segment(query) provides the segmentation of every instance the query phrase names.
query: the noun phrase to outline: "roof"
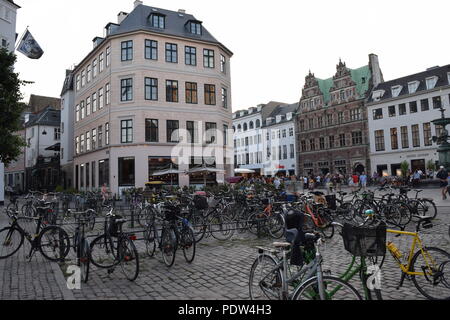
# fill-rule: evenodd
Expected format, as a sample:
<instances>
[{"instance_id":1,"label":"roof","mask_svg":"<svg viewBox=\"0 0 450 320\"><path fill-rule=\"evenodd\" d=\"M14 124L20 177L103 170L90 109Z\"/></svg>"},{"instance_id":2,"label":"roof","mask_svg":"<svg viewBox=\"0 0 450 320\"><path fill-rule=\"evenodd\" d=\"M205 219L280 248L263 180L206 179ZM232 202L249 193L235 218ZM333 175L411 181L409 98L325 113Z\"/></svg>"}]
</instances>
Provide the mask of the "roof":
<instances>
[{"instance_id":1,"label":"roof","mask_svg":"<svg viewBox=\"0 0 450 320\"><path fill-rule=\"evenodd\" d=\"M286 115L289 113L293 113L294 115L297 111L299 106L299 103L292 103L294 104L281 105L277 106L270 114L267 118L271 117L275 119L276 119L277 116L281 116L281 121L279 122L272 122L271 124L267 125L265 121L267 119L264 119L264 123L262 127L267 127L277 125L288 122L294 121L294 116L289 120L288 121Z\"/></svg>"},{"instance_id":2,"label":"roof","mask_svg":"<svg viewBox=\"0 0 450 320\"><path fill-rule=\"evenodd\" d=\"M41 112L37 114L31 114L29 118L29 120L26 124L27 128L32 126L39 125L51 126L58 127L60 126L61 118L61 114L60 110L53 109L53 108L49 106Z\"/></svg>"},{"instance_id":3,"label":"roof","mask_svg":"<svg viewBox=\"0 0 450 320\"><path fill-rule=\"evenodd\" d=\"M369 84L371 76L370 67L368 65L355 69L346 68L351 71L350 72L352 80L356 83L356 91L360 98L364 98L369 90ZM324 103L327 104L330 100L330 90L334 84L334 78L329 78L324 80L316 78L317 82L318 82L319 88L322 93L324 97ZM365 81L362 81L364 77Z\"/></svg>"},{"instance_id":4,"label":"roof","mask_svg":"<svg viewBox=\"0 0 450 320\"><path fill-rule=\"evenodd\" d=\"M200 35L190 33L185 24L190 21L200 21L192 15L144 5L138 5L120 24L120 25L111 32L111 35L116 35L139 30L145 30L166 35L178 36L180 37L210 42L223 46L228 51L232 54L231 51L221 44L218 40L214 38L204 26L202 26L202 34ZM165 29L156 28L152 27L149 22L149 18L151 14L161 14L166 16L165 25Z\"/></svg>"},{"instance_id":5,"label":"roof","mask_svg":"<svg viewBox=\"0 0 450 320\"><path fill-rule=\"evenodd\" d=\"M74 89L74 75L72 71L70 70L66 70L66 76L63 87L61 92L61 96L63 96L66 92Z\"/></svg>"},{"instance_id":6,"label":"roof","mask_svg":"<svg viewBox=\"0 0 450 320\"><path fill-rule=\"evenodd\" d=\"M416 81L420 82L418 87L415 93L429 91L426 86L426 79L437 75L438 79L434 89L441 87L450 85L448 74L450 71L450 65L445 65L447 66L430 68L425 71L388 81L380 84L374 88L372 92L382 90L386 91L379 101L381 101L393 98L391 88L395 86L401 85L403 87L397 98L399 99L404 96L409 94L408 83ZM368 102L374 102L371 95L368 99Z\"/></svg>"},{"instance_id":7,"label":"roof","mask_svg":"<svg viewBox=\"0 0 450 320\"><path fill-rule=\"evenodd\" d=\"M31 109L31 112L35 113L39 113L40 112L49 106L53 107L55 109L60 109L61 100L58 98L49 97L45 96L40 96L32 94L30 97L29 103L28 103Z\"/></svg>"},{"instance_id":8,"label":"roof","mask_svg":"<svg viewBox=\"0 0 450 320\"><path fill-rule=\"evenodd\" d=\"M22 8L20 6L13 2L15 1L12 0L5 0L8 2L14 5L18 8Z\"/></svg>"}]
</instances>

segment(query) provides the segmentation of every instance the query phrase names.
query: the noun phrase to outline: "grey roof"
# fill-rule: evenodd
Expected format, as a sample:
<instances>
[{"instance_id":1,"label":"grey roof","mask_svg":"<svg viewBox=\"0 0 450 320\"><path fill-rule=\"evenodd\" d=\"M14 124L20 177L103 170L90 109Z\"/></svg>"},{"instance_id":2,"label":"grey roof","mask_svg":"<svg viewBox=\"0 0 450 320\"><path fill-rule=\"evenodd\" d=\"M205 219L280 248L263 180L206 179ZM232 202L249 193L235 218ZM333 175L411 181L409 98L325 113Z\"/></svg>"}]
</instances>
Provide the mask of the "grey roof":
<instances>
[{"instance_id":1,"label":"grey roof","mask_svg":"<svg viewBox=\"0 0 450 320\"><path fill-rule=\"evenodd\" d=\"M401 98L402 96L409 95L408 83L415 81L419 81L420 83L416 91L416 93L428 91L426 84L426 79L433 76L437 76L438 78L437 82L434 89L441 87L450 85L447 73L450 73L450 64L442 67L437 67L431 68L425 71L400 78L384 82L375 87L372 92L380 90L385 90L384 94L379 101L381 101L393 98L391 88L398 85L404 86L403 87L397 99ZM372 95L370 95L367 101L369 102L376 102L372 99Z\"/></svg>"},{"instance_id":2,"label":"grey roof","mask_svg":"<svg viewBox=\"0 0 450 320\"><path fill-rule=\"evenodd\" d=\"M66 76L63 87L61 92L61 96L65 94L66 92L74 89L74 75L72 71L70 70L66 70Z\"/></svg>"},{"instance_id":3,"label":"grey roof","mask_svg":"<svg viewBox=\"0 0 450 320\"><path fill-rule=\"evenodd\" d=\"M44 110L41 112L37 114L31 114L29 120L26 124L26 127L29 127L37 125L41 125L58 127L60 126L61 118L61 114L60 110L56 110L49 106Z\"/></svg>"},{"instance_id":4,"label":"grey roof","mask_svg":"<svg viewBox=\"0 0 450 320\"><path fill-rule=\"evenodd\" d=\"M142 5L138 5L131 13L127 15L120 25L111 32L111 35L115 35L140 30L145 30L166 35L170 35L197 40L200 40L214 43L222 46L232 54L232 52L224 46L216 39L212 36L204 26L202 26L202 34L200 35L190 33L185 24L190 21L199 21L193 15ZM150 25L149 16L153 13L161 14L166 16L165 25L165 29L154 28Z\"/></svg>"},{"instance_id":5,"label":"grey roof","mask_svg":"<svg viewBox=\"0 0 450 320\"><path fill-rule=\"evenodd\" d=\"M271 124L267 125L265 120L264 118L264 123L262 127L268 127L281 124L284 123L294 121L294 117L293 116L291 120L287 120L286 115L289 113L293 113L294 115L297 111L299 106L299 103L293 103L295 104L281 105L277 106L271 113L267 118L273 117L272 118L276 119L277 116L282 116L280 122L272 122Z\"/></svg>"},{"instance_id":6,"label":"grey roof","mask_svg":"<svg viewBox=\"0 0 450 320\"><path fill-rule=\"evenodd\" d=\"M15 1L12 0L5 0L8 2L14 5L18 8L22 8L20 6L13 2Z\"/></svg>"}]
</instances>

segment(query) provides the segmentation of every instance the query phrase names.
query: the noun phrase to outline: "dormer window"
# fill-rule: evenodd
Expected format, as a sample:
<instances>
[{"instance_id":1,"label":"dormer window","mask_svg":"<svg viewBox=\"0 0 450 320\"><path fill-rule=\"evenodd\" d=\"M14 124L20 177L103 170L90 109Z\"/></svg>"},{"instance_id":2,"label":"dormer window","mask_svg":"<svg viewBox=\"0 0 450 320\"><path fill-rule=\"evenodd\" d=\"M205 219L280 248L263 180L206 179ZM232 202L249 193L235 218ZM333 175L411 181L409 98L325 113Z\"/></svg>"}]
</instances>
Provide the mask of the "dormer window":
<instances>
[{"instance_id":1,"label":"dormer window","mask_svg":"<svg viewBox=\"0 0 450 320\"><path fill-rule=\"evenodd\" d=\"M277 115L276 117L276 121L277 123L281 122L282 118L282 116L281 115Z\"/></svg>"},{"instance_id":2,"label":"dormer window","mask_svg":"<svg viewBox=\"0 0 450 320\"><path fill-rule=\"evenodd\" d=\"M408 90L410 94L412 94L416 92L418 88L420 82L419 81L416 81L408 83Z\"/></svg>"},{"instance_id":3,"label":"dormer window","mask_svg":"<svg viewBox=\"0 0 450 320\"><path fill-rule=\"evenodd\" d=\"M437 82L438 78L439 77L436 76L432 77L426 79L427 90L435 89L434 88Z\"/></svg>"},{"instance_id":4,"label":"dormer window","mask_svg":"<svg viewBox=\"0 0 450 320\"><path fill-rule=\"evenodd\" d=\"M385 92L384 90L376 90L378 91L374 91L372 95L372 99L375 101L379 101L381 99Z\"/></svg>"},{"instance_id":5,"label":"dormer window","mask_svg":"<svg viewBox=\"0 0 450 320\"><path fill-rule=\"evenodd\" d=\"M187 26L189 32L193 34L201 35L202 33L202 23L199 21L188 21Z\"/></svg>"},{"instance_id":6,"label":"dormer window","mask_svg":"<svg viewBox=\"0 0 450 320\"><path fill-rule=\"evenodd\" d=\"M398 97L402 89L402 86L398 85L399 86L395 86L391 87L392 97Z\"/></svg>"},{"instance_id":7,"label":"dormer window","mask_svg":"<svg viewBox=\"0 0 450 320\"><path fill-rule=\"evenodd\" d=\"M165 15L154 13L150 15L150 22L151 26L155 28L164 29L165 27Z\"/></svg>"}]
</instances>

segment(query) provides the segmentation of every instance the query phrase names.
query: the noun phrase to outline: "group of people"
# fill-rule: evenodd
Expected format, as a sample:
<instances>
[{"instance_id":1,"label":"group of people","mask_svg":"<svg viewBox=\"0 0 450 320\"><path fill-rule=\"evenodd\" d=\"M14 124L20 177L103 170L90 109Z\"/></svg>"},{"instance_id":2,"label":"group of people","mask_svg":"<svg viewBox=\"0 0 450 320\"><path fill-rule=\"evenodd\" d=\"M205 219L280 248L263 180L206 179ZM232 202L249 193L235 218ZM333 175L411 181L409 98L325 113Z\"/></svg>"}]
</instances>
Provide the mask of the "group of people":
<instances>
[{"instance_id":1,"label":"group of people","mask_svg":"<svg viewBox=\"0 0 450 320\"><path fill-rule=\"evenodd\" d=\"M324 187L326 188L328 194L338 191L341 191L342 184L350 186L353 190L360 188L366 190L369 178L365 172L359 173L355 172L350 175L343 175L341 172L333 174L329 173L325 175L319 175L315 176L313 175L301 177L301 180L303 180L303 185L305 190L314 190L315 188Z\"/></svg>"}]
</instances>

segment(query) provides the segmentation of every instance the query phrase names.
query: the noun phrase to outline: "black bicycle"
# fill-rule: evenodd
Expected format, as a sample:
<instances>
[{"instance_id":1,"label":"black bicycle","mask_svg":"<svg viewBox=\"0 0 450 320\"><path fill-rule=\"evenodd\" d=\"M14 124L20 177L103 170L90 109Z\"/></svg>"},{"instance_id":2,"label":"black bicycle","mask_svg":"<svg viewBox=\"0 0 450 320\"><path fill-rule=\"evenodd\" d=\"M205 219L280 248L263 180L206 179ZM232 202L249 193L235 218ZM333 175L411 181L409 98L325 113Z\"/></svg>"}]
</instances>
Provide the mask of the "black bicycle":
<instances>
[{"instance_id":1,"label":"black bicycle","mask_svg":"<svg viewBox=\"0 0 450 320\"><path fill-rule=\"evenodd\" d=\"M20 220L29 221L29 218L21 218L17 216L17 212L7 210L8 215L12 221L9 227L4 228L0 230L0 259L4 259L9 257L16 253L21 248L24 243L24 239L27 239L31 246L30 253L26 256L30 261L34 254L38 249L45 258L51 261L63 261L68 254L70 249L70 239L66 231L60 227L52 225L51 226L43 227L42 222L43 218L41 214L36 218L32 218L37 221L35 234L33 236L23 228L19 223Z\"/></svg>"},{"instance_id":2,"label":"black bicycle","mask_svg":"<svg viewBox=\"0 0 450 320\"><path fill-rule=\"evenodd\" d=\"M90 246L85 234L85 228L90 222L89 218L85 217L84 213L73 214L76 216L77 222L77 226L74 233L73 240L73 249L76 255L77 262L77 266L80 267L81 275L81 280L85 283L87 283L89 274L90 262Z\"/></svg>"}]
</instances>

